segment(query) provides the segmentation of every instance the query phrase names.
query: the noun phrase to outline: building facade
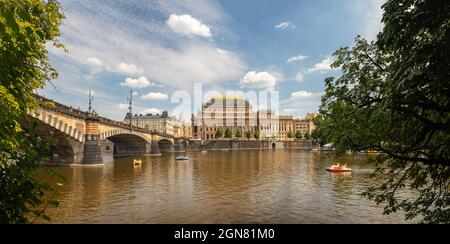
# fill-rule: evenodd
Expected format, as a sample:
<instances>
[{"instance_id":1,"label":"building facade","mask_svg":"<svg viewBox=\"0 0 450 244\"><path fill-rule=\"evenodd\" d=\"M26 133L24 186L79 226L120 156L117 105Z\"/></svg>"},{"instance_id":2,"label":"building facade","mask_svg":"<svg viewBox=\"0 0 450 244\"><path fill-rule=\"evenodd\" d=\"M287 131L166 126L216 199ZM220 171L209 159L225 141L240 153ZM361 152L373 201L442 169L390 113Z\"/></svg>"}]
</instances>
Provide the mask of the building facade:
<instances>
[{"instance_id":1,"label":"building facade","mask_svg":"<svg viewBox=\"0 0 450 244\"><path fill-rule=\"evenodd\" d=\"M276 116L274 112L269 110L261 110L257 112L258 129L260 133L261 140L278 139L279 129L279 121L278 116Z\"/></svg>"},{"instance_id":2,"label":"building facade","mask_svg":"<svg viewBox=\"0 0 450 244\"><path fill-rule=\"evenodd\" d=\"M257 113L252 111L252 107L248 101L242 97L220 96L218 97L212 97L207 103L202 106L202 110L198 112L197 116L192 115L192 135L194 139L209 140L215 140L224 139L226 130L229 129L232 133L232 138L236 139L236 133L239 129L241 133L241 138L245 138L245 132L250 131L254 132L258 129L257 122ZM216 133L218 130L222 132L222 136L216 139Z\"/></svg>"},{"instance_id":3,"label":"building facade","mask_svg":"<svg viewBox=\"0 0 450 244\"><path fill-rule=\"evenodd\" d=\"M188 139L192 138L192 130L191 125L183 122L178 122L177 120L174 124L174 138L177 138Z\"/></svg>"},{"instance_id":4,"label":"building facade","mask_svg":"<svg viewBox=\"0 0 450 244\"><path fill-rule=\"evenodd\" d=\"M305 136L308 132L309 136L316 128L315 123L314 125L313 119L317 117L319 115L315 113L308 113L305 118L306 119L297 119L294 121L295 125L295 131L301 133L303 138L305 138Z\"/></svg>"},{"instance_id":5,"label":"building facade","mask_svg":"<svg viewBox=\"0 0 450 244\"><path fill-rule=\"evenodd\" d=\"M126 114L124 121L129 123L131 118L132 125L136 126L170 136L174 136L174 121L169 115L167 111L165 111L161 114L147 114L145 115L141 114L137 114L133 115L129 113Z\"/></svg>"},{"instance_id":6,"label":"building facade","mask_svg":"<svg viewBox=\"0 0 450 244\"><path fill-rule=\"evenodd\" d=\"M278 137L277 135L278 140L289 140L295 137L295 131L294 120L292 116L279 116L278 118L279 124L279 128ZM289 136L290 133L292 138L289 138Z\"/></svg>"}]
</instances>

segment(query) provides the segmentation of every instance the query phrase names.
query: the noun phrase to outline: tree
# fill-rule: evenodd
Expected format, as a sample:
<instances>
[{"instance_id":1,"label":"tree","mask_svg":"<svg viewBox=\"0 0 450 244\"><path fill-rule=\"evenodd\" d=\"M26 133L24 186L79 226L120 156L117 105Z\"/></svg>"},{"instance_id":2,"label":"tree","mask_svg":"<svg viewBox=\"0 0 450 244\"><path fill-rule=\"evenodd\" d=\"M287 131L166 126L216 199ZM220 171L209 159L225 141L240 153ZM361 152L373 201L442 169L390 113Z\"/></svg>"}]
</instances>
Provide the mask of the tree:
<instances>
[{"instance_id":1,"label":"tree","mask_svg":"<svg viewBox=\"0 0 450 244\"><path fill-rule=\"evenodd\" d=\"M287 134L287 137L290 139L292 139L294 136L293 132L289 130Z\"/></svg>"},{"instance_id":2,"label":"tree","mask_svg":"<svg viewBox=\"0 0 450 244\"><path fill-rule=\"evenodd\" d=\"M254 134L254 138L258 140L260 139L260 132L259 131L255 131Z\"/></svg>"},{"instance_id":3,"label":"tree","mask_svg":"<svg viewBox=\"0 0 450 244\"><path fill-rule=\"evenodd\" d=\"M35 167L41 164L45 159L44 155L48 150L49 145L41 140L34 129L37 125L28 115L38 106L33 94L34 90L45 87L46 81L57 77L57 72L50 64L46 47L47 41L57 47L63 47L56 38L61 35L59 28L64 17L57 1L30 0L18 1L0 0L0 130L0 223L31 223L40 217L48 219L44 212L45 208L49 205L57 206L58 202L54 198L54 189L49 185L36 180ZM43 196L46 191L53 191L47 201ZM48 170L49 176L55 175L52 171Z\"/></svg>"},{"instance_id":4,"label":"tree","mask_svg":"<svg viewBox=\"0 0 450 244\"><path fill-rule=\"evenodd\" d=\"M326 78L326 92L322 99L321 108L322 119L318 124L318 134L323 135L326 141L333 143L338 153L355 148L372 149L382 152L375 160L377 167L374 174L380 175L387 180L381 185L370 188L363 194L379 204L385 204L384 214L404 210L406 220L421 216L424 223L450 223L450 197L449 193L450 177L450 96L450 64L448 60L450 53L448 46L450 38L450 2L426 0L419 1L409 0L389 0L383 6L384 14L383 18L384 28L377 38L376 42L369 42L357 36L354 48L341 48L335 52L334 68L341 67L342 75L339 79ZM417 192L417 196L406 199L400 198L398 192L405 187Z\"/></svg>"},{"instance_id":5,"label":"tree","mask_svg":"<svg viewBox=\"0 0 450 244\"><path fill-rule=\"evenodd\" d=\"M301 140L303 137L301 132L300 131L296 131L295 138L299 140Z\"/></svg>"},{"instance_id":6,"label":"tree","mask_svg":"<svg viewBox=\"0 0 450 244\"><path fill-rule=\"evenodd\" d=\"M223 134L222 130L220 129L222 128L218 128L216 131L215 136L216 139L218 139L222 138Z\"/></svg>"},{"instance_id":7,"label":"tree","mask_svg":"<svg viewBox=\"0 0 450 244\"><path fill-rule=\"evenodd\" d=\"M249 130L245 132L245 135L248 140L250 140L251 139L253 135L252 131Z\"/></svg>"},{"instance_id":8,"label":"tree","mask_svg":"<svg viewBox=\"0 0 450 244\"><path fill-rule=\"evenodd\" d=\"M304 136L306 140L310 140L311 138L311 134L308 132L306 132Z\"/></svg>"},{"instance_id":9,"label":"tree","mask_svg":"<svg viewBox=\"0 0 450 244\"><path fill-rule=\"evenodd\" d=\"M234 136L233 135L232 131L228 128L226 128L225 133L225 137L229 139L230 139Z\"/></svg>"},{"instance_id":10,"label":"tree","mask_svg":"<svg viewBox=\"0 0 450 244\"><path fill-rule=\"evenodd\" d=\"M240 129L238 129L234 135L235 136L237 136L235 137L239 139L242 138L242 134Z\"/></svg>"}]
</instances>

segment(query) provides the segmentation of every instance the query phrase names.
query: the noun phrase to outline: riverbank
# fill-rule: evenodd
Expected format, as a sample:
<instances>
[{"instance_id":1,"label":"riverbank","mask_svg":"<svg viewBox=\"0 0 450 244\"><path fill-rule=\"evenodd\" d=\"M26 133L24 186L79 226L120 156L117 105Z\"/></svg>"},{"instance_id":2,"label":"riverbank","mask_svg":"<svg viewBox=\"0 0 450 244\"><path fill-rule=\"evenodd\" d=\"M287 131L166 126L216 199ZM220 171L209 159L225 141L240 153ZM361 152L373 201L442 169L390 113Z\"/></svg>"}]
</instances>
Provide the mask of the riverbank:
<instances>
[{"instance_id":1,"label":"riverbank","mask_svg":"<svg viewBox=\"0 0 450 244\"><path fill-rule=\"evenodd\" d=\"M217 150L237 150L260 149L272 149L291 148L308 149L312 149L314 146L312 142L308 140L292 141L256 141L234 140L217 140L212 141L190 141L185 147L185 151L197 151L206 150L210 151Z\"/></svg>"}]
</instances>

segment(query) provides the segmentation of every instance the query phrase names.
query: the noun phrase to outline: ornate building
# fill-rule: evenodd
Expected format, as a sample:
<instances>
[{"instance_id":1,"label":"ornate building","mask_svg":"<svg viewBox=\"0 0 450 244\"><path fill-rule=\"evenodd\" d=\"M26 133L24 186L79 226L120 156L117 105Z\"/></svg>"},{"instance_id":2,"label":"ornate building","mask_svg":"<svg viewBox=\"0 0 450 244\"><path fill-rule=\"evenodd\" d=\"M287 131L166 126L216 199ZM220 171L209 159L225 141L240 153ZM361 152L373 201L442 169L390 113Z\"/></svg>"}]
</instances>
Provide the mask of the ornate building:
<instances>
[{"instance_id":1,"label":"ornate building","mask_svg":"<svg viewBox=\"0 0 450 244\"><path fill-rule=\"evenodd\" d=\"M295 129L296 133L298 131L303 135L301 136L305 137L305 134L309 133L310 136L313 131L314 131L316 127L312 120L318 116L318 114L314 113L308 113L305 118L306 119L297 119L294 121L295 125Z\"/></svg>"},{"instance_id":2,"label":"ornate building","mask_svg":"<svg viewBox=\"0 0 450 244\"><path fill-rule=\"evenodd\" d=\"M278 134L277 139L282 140L286 140L290 139L288 135L291 133L292 139L295 135L294 120L292 116L280 116L278 117L279 123L279 130Z\"/></svg>"},{"instance_id":3,"label":"ornate building","mask_svg":"<svg viewBox=\"0 0 450 244\"><path fill-rule=\"evenodd\" d=\"M278 118L273 111L265 110L261 110L257 112L258 126L258 130L260 131L260 135L261 139L276 139L278 138L279 130L279 122Z\"/></svg>"},{"instance_id":4,"label":"ornate building","mask_svg":"<svg viewBox=\"0 0 450 244\"><path fill-rule=\"evenodd\" d=\"M174 138L181 138L188 139L192 138L192 130L191 125L179 121L175 121L174 126Z\"/></svg>"},{"instance_id":5,"label":"ornate building","mask_svg":"<svg viewBox=\"0 0 450 244\"><path fill-rule=\"evenodd\" d=\"M253 112L252 107L248 101L241 97L220 96L218 97L214 97L209 101L203 105L202 110L198 112L197 116L192 115L192 133L193 138L205 140L220 139L225 138L225 132L227 129L231 130L233 138L237 138L234 136L239 129L243 138L246 131L255 131L258 129L257 122L257 114ZM220 138L216 138L216 132L220 130L222 135Z\"/></svg>"},{"instance_id":6,"label":"ornate building","mask_svg":"<svg viewBox=\"0 0 450 244\"><path fill-rule=\"evenodd\" d=\"M139 127L158 132L158 133L165 134L170 136L174 136L174 123L171 117L169 117L168 113L169 112L165 111L161 114L148 114L144 115L140 114L135 114L134 116L129 113L126 114L124 121L129 123L131 117L132 124Z\"/></svg>"}]
</instances>

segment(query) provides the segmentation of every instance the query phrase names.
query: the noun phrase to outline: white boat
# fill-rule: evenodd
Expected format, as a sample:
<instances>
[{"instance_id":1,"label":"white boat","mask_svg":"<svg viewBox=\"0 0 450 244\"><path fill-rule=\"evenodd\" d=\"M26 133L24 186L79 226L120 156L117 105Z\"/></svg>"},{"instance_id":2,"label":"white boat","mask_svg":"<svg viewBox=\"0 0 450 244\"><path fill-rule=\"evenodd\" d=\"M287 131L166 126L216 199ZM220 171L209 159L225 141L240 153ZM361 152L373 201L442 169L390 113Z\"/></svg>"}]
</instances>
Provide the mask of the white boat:
<instances>
[{"instance_id":1,"label":"white boat","mask_svg":"<svg viewBox=\"0 0 450 244\"><path fill-rule=\"evenodd\" d=\"M189 158L185 156L180 156L176 158L177 161L188 160L189 160Z\"/></svg>"}]
</instances>

